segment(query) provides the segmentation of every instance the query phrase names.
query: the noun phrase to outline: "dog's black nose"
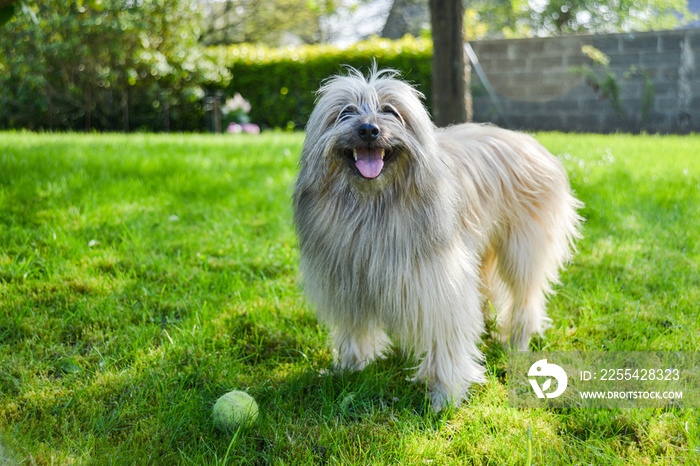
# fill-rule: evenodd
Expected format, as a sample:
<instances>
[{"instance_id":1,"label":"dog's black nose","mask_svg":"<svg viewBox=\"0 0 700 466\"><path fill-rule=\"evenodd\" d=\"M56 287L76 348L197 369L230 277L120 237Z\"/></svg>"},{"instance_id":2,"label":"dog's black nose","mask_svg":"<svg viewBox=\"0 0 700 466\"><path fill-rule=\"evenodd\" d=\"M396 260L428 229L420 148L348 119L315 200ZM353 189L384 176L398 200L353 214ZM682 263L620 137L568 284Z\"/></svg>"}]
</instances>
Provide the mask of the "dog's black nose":
<instances>
[{"instance_id":1,"label":"dog's black nose","mask_svg":"<svg viewBox=\"0 0 700 466\"><path fill-rule=\"evenodd\" d=\"M365 123L360 126L358 130L358 134L360 138L366 142L370 142L375 141L378 137L380 133L380 129L375 124Z\"/></svg>"}]
</instances>

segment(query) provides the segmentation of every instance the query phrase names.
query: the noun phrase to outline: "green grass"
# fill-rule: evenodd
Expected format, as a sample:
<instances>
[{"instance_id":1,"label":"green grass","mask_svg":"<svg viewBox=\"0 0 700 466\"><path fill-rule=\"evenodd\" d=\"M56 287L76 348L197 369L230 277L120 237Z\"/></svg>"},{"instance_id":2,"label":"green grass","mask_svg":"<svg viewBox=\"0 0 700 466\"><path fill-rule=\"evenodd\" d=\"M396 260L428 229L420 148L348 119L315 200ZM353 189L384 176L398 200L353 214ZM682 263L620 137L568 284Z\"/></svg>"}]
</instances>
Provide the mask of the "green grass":
<instances>
[{"instance_id":1,"label":"green grass","mask_svg":"<svg viewBox=\"0 0 700 466\"><path fill-rule=\"evenodd\" d=\"M700 459L700 416L694 410L526 410L511 408L502 378L505 368L503 349L488 336L483 339L490 382L476 388L469 404L453 412L435 416L428 408L423 387L405 381L412 361L398 354L355 374L327 373L332 361L327 335L301 296L296 278L297 250L291 220L290 193L303 138L302 134L265 134L259 137L176 135L58 135L0 132L0 463L45 464L402 464L696 464ZM541 134L538 139L564 161L577 194L586 204L584 238L549 307L555 325L534 345L546 350L697 350L699 346L700 137L616 136ZM210 410L218 397L232 389L247 390L262 407L258 424L233 436L214 430Z\"/></svg>"}]
</instances>

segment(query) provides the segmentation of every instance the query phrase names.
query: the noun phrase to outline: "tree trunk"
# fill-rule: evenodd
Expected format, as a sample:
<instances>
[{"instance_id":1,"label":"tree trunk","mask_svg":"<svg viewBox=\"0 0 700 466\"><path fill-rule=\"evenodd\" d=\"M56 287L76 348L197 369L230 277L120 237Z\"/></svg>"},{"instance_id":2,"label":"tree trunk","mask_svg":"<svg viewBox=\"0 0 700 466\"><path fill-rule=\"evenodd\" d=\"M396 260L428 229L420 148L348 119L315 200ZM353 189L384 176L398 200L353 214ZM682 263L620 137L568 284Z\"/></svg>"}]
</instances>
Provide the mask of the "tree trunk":
<instances>
[{"instance_id":1,"label":"tree trunk","mask_svg":"<svg viewBox=\"0 0 700 466\"><path fill-rule=\"evenodd\" d=\"M0 9L10 5L11 4L16 2L18 0L0 0Z\"/></svg>"},{"instance_id":2,"label":"tree trunk","mask_svg":"<svg viewBox=\"0 0 700 466\"><path fill-rule=\"evenodd\" d=\"M399 39L408 34L418 37L429 21L428 0L393 0L391 8L381 33L381 37L392 39Z\"/></svg>"},{"instance_id":3,"label":"tree trunk","mask_svg":"<svg viewBox=\"0 0 700 466\"><path fill-rule=\"evenodd\" d=\"M214 127L214 133L222 133L222 123L221 94L217 93L214 97L213 119Z\"/></svg>"},{"instance_id":4,"label":"tree trunk","mask_svg":"<svg viewBox=\"0 0 700 466\"><path fill-rule=\"evenodd\" d=\"M129 112L129 96L128 89L129 88L125 87L122 96L121 106L122 106L123 129L124 133L130 133Z\"/></svg>"},{"instance_id":5,"label":"tree trunk","mask_svg":"<svg viewBox=\"0 0 700 466\"><path fill-rule=\"evenodd\" d=\"M431 20L433 43L432 74L433 112L434 123L440 127L468 121L467 80L466 64L464 46L463 23L464 9L461 0L430 0Z\"/></svg>"}]
</instances>

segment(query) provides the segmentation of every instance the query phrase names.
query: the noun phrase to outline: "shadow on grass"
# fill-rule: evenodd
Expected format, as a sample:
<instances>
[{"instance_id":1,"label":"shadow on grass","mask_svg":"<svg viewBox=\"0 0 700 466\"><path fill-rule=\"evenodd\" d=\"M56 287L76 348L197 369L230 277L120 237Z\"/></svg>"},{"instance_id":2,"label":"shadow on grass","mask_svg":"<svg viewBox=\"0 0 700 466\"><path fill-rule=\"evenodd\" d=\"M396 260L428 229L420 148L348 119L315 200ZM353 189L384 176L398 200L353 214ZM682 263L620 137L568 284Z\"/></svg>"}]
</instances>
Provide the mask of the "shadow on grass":
<instances>
[{"instance_id":1,"label":"shadow on grass","mask_svg":"<svg viewBox=\"0 0 700 466\"><path fill-rule=\"evenodd\" d=\"M368 416L381 418L394 415L398 412L407 413L419 420L428 420L434 418L424 384L414 382L409 379L413 373L414 360L397 351L371 364L362 371L335 371L330 366L320 369L308 369L290 376L280 384L261 393L263 403L268 402L282 409L287 416L293 413L303 417L311 416L325 422L337 421L343 423L352 423L366 421Z\"/></svg>"}]
</instances>

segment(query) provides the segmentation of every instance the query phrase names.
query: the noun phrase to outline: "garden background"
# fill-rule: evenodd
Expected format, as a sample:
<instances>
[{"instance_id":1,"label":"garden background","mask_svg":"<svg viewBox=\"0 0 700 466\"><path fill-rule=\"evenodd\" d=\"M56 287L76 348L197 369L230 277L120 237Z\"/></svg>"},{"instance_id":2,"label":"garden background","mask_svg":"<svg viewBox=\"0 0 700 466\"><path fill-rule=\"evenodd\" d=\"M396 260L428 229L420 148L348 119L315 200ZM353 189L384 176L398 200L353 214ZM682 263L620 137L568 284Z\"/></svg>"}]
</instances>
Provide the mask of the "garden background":
<instances>
[{"instance_id":1,"label":"garden background","mask_svg":"<svg viewBox=\"0 0 700 466\"><path fill-rule=\"evenodd\" d=\"M201 17L193 2L182 0L75 0L68 2L23 0L0 12L0 202L0 464L694 464L700 462L700 413L688 403L670 403L656 410L520 409L512 406L507 395L507 354L493 336L493 321L482 341L488 378L461 408L434 415L423 386L406 380L416 359L399 351L356 374L334 373L327 329L319 325L302 294L297 271L298 249L292 225L290 195L304 136L302 131L318 82L349 64L365 70L372 59L398 69L430 99L430 34L394 39L370 39L349 45L329 45L315 16L340 13L315 2L254 3L255 7L283 13L263 23L253 14L229 34L258 44L220 44ZM554 326L532 342L531 350L696 351L700 346L700 240L700 140L698 135L540 133L534 136L563 162L577 196L585 203L583 237L548 307ZM568 3L551 1L539 11L526 2L476 2L464 13L467 33L515 53L508 34L600 32L606 23L628 28L630 16L582 25L573 20L557 21ZM231 433L216 431L210 413L217 398L234 388L252 394L261 406L258 423ZM642 102L625 107L625 85L644 90L645 76L606 65L603 45L575 64L589 81L598 76L611 93L619 84L625 116ZM639 1L659 27L670 23L660 4L687 10L687 2ZM229 127L227 121L262 125L261 134L209 134ZM615 112L613 93L604 98L586 81L582 85L607 112ZM656 88L654 97L689 107L694 122L698 98L673 100ZM289 31L311 44L280 48L278 43ZM657 41L662 34L647 32L658 49L686 40ZM472 88L475 101L491 98L475 79ZM697 33L690 30L687 52L697 53ZM573 2L579 13L599 2ZM305 20L300 27L284 22L290 17ZM615 35L620 51L629 36Z\"/></svg>"}]
</instances>

